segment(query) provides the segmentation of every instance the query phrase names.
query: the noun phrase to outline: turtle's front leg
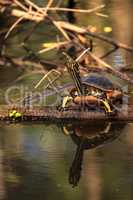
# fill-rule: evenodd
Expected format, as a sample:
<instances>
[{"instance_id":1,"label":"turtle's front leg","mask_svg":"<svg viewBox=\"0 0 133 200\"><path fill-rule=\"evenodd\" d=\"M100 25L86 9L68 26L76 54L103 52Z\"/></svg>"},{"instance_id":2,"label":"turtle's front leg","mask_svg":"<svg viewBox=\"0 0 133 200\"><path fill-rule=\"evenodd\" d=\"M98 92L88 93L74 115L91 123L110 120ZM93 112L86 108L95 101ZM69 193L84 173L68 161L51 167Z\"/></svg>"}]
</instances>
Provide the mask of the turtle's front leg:
<instances>
[{"instance_id":1,"label":"turtle's front leg","mask_svg":"<svg viewBox=\"0 0 133 200\"><path fill-rule=\"evenodd\" d=\"M68 102L70 97L69 96L65 96L64 98L63 96L62 107L63 108L65 108Z\"/></svg>"},{"instance_id":2,"label":"turtle's front leg","mask_svg":"<svg viewBox=\"0 0 133 200\"><path fill-rule=\"evenodd\" d=\"M69 96L64 96L66 97L63 97L62 103L60 107L59 106L59 110L64 111L66 109L68 102L70 102L73 98Z\"/></svg>"}]
</instances>

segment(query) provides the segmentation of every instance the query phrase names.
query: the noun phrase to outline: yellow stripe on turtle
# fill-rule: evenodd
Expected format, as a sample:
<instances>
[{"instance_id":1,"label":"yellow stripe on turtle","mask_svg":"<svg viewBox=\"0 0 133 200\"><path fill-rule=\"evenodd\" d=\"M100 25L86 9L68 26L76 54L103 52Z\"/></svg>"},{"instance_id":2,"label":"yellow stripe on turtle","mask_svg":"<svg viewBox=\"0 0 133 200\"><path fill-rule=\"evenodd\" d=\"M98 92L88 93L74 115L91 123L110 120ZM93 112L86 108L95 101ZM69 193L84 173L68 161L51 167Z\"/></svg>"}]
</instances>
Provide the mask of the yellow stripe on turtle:
<instances>
[{"instance_id":1,"label":"yellow stripe on turtle","mask_svg":"<svg viewBox=\"0 0 133 200\"><path fill-rule=\"evenodd\" d=\"M102 100L101 98L101 100L105 107L106 112L112 112L111 108L107 100Z\"/></svg>"},{"instance_id":2,"label":"yellow stripe on turtle","mask_svg":"<svg viewBox=\"0 0 133 200\"><path fill-rule=\"evenodd\" d=\"M62 107L63 108L65 108L67 104L71 99L72 101L72 97L66 96L63 98Z\"/></svg>"},{"instance_id":3,"label":"yellow stripe on turtle","mask_svg":"<svg viewBox=\"0 0 133 200\"><path fill-rule=\"evenodd\" d=\"M65 125L64 127L63 125L63 131L65 135L70 135L70 133Z\"/></svg>"}]
</instances>

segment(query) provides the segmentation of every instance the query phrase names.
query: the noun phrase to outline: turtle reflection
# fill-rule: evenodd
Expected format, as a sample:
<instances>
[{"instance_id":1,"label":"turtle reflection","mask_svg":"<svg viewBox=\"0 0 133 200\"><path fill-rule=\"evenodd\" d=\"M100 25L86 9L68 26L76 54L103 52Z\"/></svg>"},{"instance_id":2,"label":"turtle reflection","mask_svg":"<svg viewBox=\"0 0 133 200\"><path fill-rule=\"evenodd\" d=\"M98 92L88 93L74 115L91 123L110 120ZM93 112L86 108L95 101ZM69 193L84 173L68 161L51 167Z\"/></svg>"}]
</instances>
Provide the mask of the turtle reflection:
<instances>
[{"instance_id":1,"label":"turtle reflection","mask_svg":"<svg viewBox=\"0 0 133 200\"><path fill-rule=\"evenodd\" d=\"M73 187L77 186L81 176L81 172L82 166L83 156L84 150L88 150L94 148L95 148L103 144L110 142L114 140L121 134L121 130L124 128L125 124L121 123L102 123L104 124L98 123L91 124L93 123L89 124L84 124L80 125L72 124L68 124L64 126L63 127L63 132L68 135L69 134L73 141L77 146L76 153L75 153L73 161L69 170L69 182Z\"/></svg>"}]
</instances>

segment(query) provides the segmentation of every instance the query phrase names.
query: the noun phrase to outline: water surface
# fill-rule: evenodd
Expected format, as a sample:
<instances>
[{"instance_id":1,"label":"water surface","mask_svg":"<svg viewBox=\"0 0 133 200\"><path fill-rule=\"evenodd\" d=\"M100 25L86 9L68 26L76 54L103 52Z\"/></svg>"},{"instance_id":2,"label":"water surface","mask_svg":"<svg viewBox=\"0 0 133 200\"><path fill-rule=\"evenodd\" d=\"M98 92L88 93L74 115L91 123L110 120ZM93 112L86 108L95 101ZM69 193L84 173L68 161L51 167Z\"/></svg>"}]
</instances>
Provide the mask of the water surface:
<instances>
[{"instance_id":1,"label":"water surface","mask_svg":"<svg viewBox=\"0 0 133 200\"><path fill-rule=\"evenodd\" d=\"M83 154L81 177L77 186L73 187L69 182L70 168L72 165L76 151L78 142L69 135L65 136L61 128L61 127L55 124L47 125L23 125L14 124L3 126L0 129L1 144L0 149L0 173L1 179L0 189L1 199L41 199L70 199L75 198L79 200L82 199L132 199L133 170L132 153L133 142L132 141L132 124L116 129L111 133L112 135L109 140L105 140L105 144L100 144L97 148L89 149L84 149ZM88 139L90 133L86 133ZM81 139L81 134L77 136ZM94 136L94 131L91 136ZM115 135L114 139L111 138Z\"/></svg>"}]
</instances>

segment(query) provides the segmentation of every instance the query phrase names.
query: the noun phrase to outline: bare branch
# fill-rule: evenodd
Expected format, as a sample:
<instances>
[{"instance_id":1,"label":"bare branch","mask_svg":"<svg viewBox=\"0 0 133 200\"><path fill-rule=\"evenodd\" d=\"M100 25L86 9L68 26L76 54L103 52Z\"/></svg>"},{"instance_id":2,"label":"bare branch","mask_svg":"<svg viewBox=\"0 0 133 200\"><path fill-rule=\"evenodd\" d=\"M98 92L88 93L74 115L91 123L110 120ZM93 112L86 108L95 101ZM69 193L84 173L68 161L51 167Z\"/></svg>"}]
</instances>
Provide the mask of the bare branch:
<instances>
[{"instance_id":1,"label":"bare branch","mask_svg":"<svg viewBox=\"0 0 133 200\"><path fill-rule=\"evenodd\" d=\"M85 13L91 13L96 11L105 7L105 5L101 5L99 6L98 6L94 8L85 10L86 9L76 9L66 8L52 7L47 9L46 7L44 8L42 8L42 10L46 11L44 10L55 11L70 12Z\"/></svg>"},{"instance_id":2,"label":"bare branch","mask_svg":"<svg viewBox=\"0 0 133 200\"><path fill-rule=\"evenodd\" d=\"M82 28L75 25L71 24L67 22L61 21L57 21L57 24L64 29L74 32L81 34L85 34L95 38L99 39L108 43L114 46L125 49L125 50L133 52L131 51L133 51L133 47L127 45L117 41L111 38L105 36L90 32L88 29Z\"/></svg>"},{"instance_id":3,"label":"bare branch","mask_svg":"<svg viewBox=\"0 0 133 200\"><path fill-rule=\"evenodd\" d=\"M38 13L34 12L35 13L30 13L16 9L14 9L11 11L11 15L21 18L19 17L23 17L23 19L31 20L32 21L39 22L43 20L44 18L44 16L42 15L39 16Z\"/></svg>"},{"instance_id":4,"label":"bare branch","mask_svg":"<svg viewBox=\"0 0 133 200\"><path fill-rule=\"evenodd\" d=\"M18 20L17 18L17 21L12 25L8 31L5 36L5 39L7 39L7 38L13 30L24 18L22 15Z\"/></svg>"}]
</instances>

